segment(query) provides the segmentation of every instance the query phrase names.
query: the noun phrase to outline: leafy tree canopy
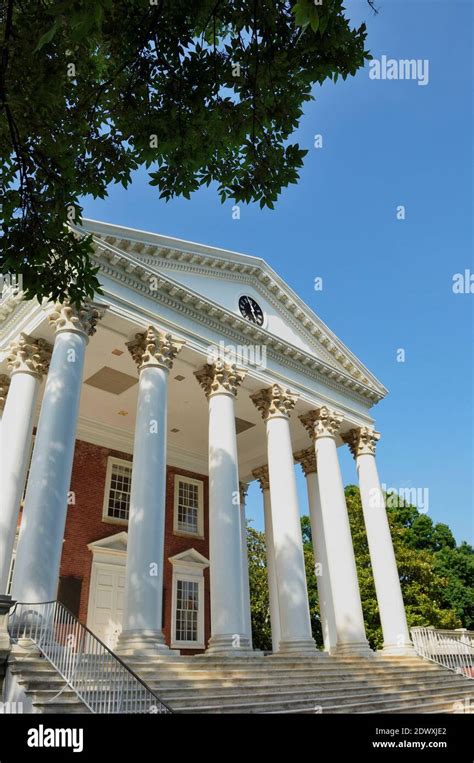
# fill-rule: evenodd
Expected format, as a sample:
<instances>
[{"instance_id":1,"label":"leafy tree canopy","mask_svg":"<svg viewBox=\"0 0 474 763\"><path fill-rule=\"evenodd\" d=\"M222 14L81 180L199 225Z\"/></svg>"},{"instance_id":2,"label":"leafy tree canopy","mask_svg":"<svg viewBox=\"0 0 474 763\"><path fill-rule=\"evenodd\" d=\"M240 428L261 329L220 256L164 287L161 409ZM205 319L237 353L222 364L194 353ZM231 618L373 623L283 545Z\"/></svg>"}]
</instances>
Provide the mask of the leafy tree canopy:
<instances>
[{"instance_id":1,"label":"leafy tree canopy","mask_svg":"<svg viewBox=\"0 0 474 763\"><path fill-rule=\"evenodd\" d=\"M474 549L464 542L457 546L449 527L442 523L434 524L428 516L419 513L416 507L403 503L387 510L409 626L430 626L449 629L463 627L474 628ZM359 490L357 486L348 486L345 491L355 555L367 636L372 648L380 648L383 642ZM260 648L271 649L271 635L265 562L265 535L252 529L252 545L249 540L249 555L252 613L254 640ZM309 516L303 516L301 520L311 621L314 639L320 648L323 644ZM258 575L259 585L255 585L254 543L258 543L259 553ZM266 624L264 631L259 624L264 620Z\"/></svg>"},{"instance_id":2,"label":"leafy tree canopy","mask_svg":"<svg viewBox=\"0 0 474 763\"><path fill-rule=\"evenodd\" d=\"M222 201L252 202L272 208L283 187L296 182L306 152L291 140L314 84L355 74L369 56L365 48L365 25L352 29L341 0L326 0L320 7L310 0L46 0L32 3L8 0L1 4L2 50L0 65L0 127L2 230L2 273L20 273L28 297L79 300L101 290L90 258L91 240L75 236L69 225L80 224L82 196L105 197L110 183L129 185L133 170L145 166L159 196L167 200L179 195L186 197L203 185L215 184Z\"/></svg>"}]
</instances>

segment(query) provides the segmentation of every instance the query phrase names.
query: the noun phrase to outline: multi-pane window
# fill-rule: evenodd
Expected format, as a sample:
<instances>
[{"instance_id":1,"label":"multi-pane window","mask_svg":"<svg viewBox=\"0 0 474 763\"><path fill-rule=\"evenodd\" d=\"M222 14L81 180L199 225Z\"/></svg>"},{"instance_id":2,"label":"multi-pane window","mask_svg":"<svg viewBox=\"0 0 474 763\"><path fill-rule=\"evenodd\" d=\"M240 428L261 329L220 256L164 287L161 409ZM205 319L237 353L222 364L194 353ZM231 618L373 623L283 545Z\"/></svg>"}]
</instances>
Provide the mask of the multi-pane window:
<instances>
[{"instance_id":1,"label":"multi-pane window","mask_svg":"<svg viewBox=\"0 0 474 763\"><path fill-rule=\"evenodd\" d=\"M193 581L177 579L176 598L175 641L198 642L198 623L199 601L199 583Z\"/></svg>"},{"instance_id":2,"label":"multi-pane window","mask_svg":"<svg viewBox=\"0 0 474 763\"><path fill-rule=\"evenodd\" d=\"M180 481L178 491L178 528L180 531L198 533L198 515L199 507L198 484Z\"/></svg>"},{"instance_id":3,"label":"multi-pane window","mask_svg":"<svg viewBox=\"0 0 474 763\"><path fill-rule=\"evenodd\" d=\"M175 479L174 516L174 528L175 532L203 536L203 485L202 481L183 477L177 475Z\"/></svg>"},{"instance_id":4,"label":"multi-pane window","mask_svg":"<svg viewBox=\"0 0 474 763\"><path fill-rule=\"evenodd\" d=\"M124 521L128 521L129 517L132 468L131 463L122 461L109 459L108 468L108 477L106 487L106 495L105 516L110 519L114 519Z\"/></svg>"}]
</instances>

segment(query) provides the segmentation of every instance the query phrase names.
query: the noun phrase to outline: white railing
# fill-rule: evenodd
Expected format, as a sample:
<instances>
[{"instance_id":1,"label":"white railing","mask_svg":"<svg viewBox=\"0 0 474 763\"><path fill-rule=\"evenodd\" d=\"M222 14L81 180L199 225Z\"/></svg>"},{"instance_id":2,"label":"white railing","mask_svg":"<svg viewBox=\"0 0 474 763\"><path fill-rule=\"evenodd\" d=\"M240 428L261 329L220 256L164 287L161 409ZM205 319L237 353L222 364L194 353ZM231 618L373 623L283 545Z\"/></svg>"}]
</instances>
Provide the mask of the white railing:
<instances>
[{"instance_id":1,"label":"white railing","mask_svg":"<svg viewBox=\"0 0 474 763\"><path fill-rule=\"evenodd\" d=\"M33 643L92 713L172 713L171 708L156 695L129 667L58 601L41 603L16 603L10 614L8 629L12 641L27 639Z\"/></svg>"},{"instance_id":2,"label":"white railing","mask_svg":"<svg viewBox=\"0 0 474 763\"><path fill-rule=\"evenodd\" d=\"M416 651L421 657L435 662L446 668L471 679L474 678L474 632L462 630L457 631L445 630L423 627L416 627L411 629L411 634L414 647Z\"/></svg>"}]
</instances>

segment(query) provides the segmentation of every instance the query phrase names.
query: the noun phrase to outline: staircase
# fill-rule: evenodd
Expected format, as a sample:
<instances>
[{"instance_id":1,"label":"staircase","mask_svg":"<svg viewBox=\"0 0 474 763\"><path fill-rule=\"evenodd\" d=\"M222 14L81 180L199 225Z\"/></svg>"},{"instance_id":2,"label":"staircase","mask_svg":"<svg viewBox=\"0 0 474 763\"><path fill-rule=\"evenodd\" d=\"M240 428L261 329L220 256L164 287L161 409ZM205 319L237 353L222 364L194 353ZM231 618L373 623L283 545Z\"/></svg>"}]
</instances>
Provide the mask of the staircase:
<instances>
[{"instance_id":1,"label":"staircase","mask_svg":"<svg viewBox=\"0 0 474 763\"><path fill-rule=\"evenodd\" d=\"M42 604L17 604L10 615L9 632L13 645L8 664L5 701L23 702L24 712L47 713L342 713L472 713L474 709L474 684L469 678L472 674L472 642L436 631L414 635L414 642L426 657L390 657L377 654L369 658L330 657L322 652L308 658L268 656L258 653L248 657L224 658L203 656L158 658L119 658L58 602L47 602Z\"/></svg>"},{"instance_id":2,"label":"staircase","mask_svg":"<svg viewBox=\"0 0 474 763\"><path fill-rule=\"evenodd\" d=\"M433 713L472 712L474 708L474 687L471 681L417 657L382 657L377 655L370 659L338 658L321 654L313 658L302 659L275 657L263 657L215 659L207 657L186 657L158 662L136 658L127 660L133 669L175 712L196 713Z\"/></svg>"},{"instance_id":3,"label":"staircase","mask_svg":"<svg viewBox=\"0 0 474 763\"><path fill-rule=\"evenodd\" d=\"M25 712L87 712L107 714L132 713L172 713L171 709L151 690L141 678L58 601L39 603L16 603L9 617L8 628L12 648L8 661L4 690L4 702L21 703Z\"/></svg>"},{"instance_id":4,"label":"staircase","mask_svg":"<svg viewBox=\"0 0 474 763\"><path fill-rule=\"evenodd\" d=\"M21 693L17 695L22 703L24 711L45 714L54 713L63 714L90 713L89 709L52 665L39 651L34 650L32 643L30 647L19 648L14 646L10 654L7 677L9 681L14 681Z\"/></svg>"}]
</instances>

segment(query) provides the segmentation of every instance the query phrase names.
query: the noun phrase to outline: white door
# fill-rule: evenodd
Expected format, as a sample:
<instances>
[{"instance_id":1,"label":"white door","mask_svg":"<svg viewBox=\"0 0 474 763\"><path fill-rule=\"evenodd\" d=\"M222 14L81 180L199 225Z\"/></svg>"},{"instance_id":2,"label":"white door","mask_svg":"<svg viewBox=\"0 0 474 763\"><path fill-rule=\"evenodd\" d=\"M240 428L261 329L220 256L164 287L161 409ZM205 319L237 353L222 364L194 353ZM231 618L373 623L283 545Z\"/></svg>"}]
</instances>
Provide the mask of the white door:
<instances>
[{"instance_id":1,"label":"white door","mask_svg":"<svg viewBox=\"0 0 474 763\"><path fill-rule=\"evenodd\" d=\"M88 628L110 648L114 650L119 635L122 629L125 582L125 567L121 565L93 562L92 568L91 585L88 614Z\"/></svg>"}]
</instances>

